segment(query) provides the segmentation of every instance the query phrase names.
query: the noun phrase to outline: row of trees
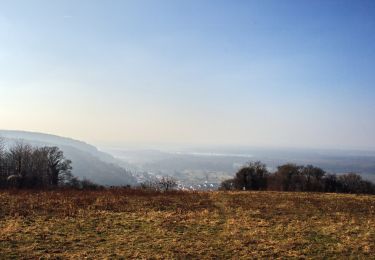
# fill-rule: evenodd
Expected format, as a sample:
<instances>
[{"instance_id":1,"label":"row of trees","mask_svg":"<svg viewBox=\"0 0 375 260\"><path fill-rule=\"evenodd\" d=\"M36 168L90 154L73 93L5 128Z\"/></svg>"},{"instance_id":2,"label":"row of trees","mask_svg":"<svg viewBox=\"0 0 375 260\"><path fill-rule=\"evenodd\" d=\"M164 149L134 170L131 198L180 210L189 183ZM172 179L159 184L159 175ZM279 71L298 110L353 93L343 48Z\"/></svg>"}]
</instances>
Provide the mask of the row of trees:
<instances>
[{"instance_id":1,"label":"row of trees","mask_svg":"<svg viewBox=\"0 0 375 260\"><path fill-rule=\"evenodd\" d=\"M72 176L71 169L72 171L71 161L66 159L62 151L57 147L33 147L27 144L20 142L16 144L8 149L5 148L5 143L0 138L0 188L7 188L11 187L18 188L41 188L54 187L68 185L80 185L78 179Z\"/></svg>"},{"instance_id":2,"label":"row of trees","mask_svg":"<svg viewBox=\"0 0 375 260\"><path fill-rule=\"evenodd\" d=\"M266 165L258 161L250 163L238 171L233 179L225 180L221 185L221 189L226 190L264 190L287 191L300 191L323 192L354 193L358 193L375 194L375 185L369 181L363 180L360 175L353 173L344 174L342 175L328 174L320 168L310 165L306 166L302 166L294 164L286 164L278 167L276 172L270 173L267 169Z\"/></svg>"}]
</instances>

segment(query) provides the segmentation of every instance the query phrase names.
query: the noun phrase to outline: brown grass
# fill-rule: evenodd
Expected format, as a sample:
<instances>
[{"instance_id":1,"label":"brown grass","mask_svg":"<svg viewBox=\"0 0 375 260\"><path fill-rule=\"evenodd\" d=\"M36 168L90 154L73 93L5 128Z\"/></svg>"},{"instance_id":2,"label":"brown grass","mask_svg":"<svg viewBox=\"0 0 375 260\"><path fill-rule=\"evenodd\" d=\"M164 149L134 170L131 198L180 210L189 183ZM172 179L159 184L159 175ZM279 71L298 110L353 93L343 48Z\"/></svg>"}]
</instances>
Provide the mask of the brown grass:
<instances>
[{"instance_id":1,"label":"brown grass","mask_svg":"<svg viewBox=\"0 0 375 260\"><path fill-rule=\"evenodd\" d=\"M84 191L0 191L0 259L69 258L73 259L92 258L191 259L217 258L221 259L232 258L236 259L245 258L352 258L375 259L375 196L365 196L334 194L265 192L219 192L203 193L183 192L163 193L118 189L118 190Z\"/></svg>"}]
</instances>

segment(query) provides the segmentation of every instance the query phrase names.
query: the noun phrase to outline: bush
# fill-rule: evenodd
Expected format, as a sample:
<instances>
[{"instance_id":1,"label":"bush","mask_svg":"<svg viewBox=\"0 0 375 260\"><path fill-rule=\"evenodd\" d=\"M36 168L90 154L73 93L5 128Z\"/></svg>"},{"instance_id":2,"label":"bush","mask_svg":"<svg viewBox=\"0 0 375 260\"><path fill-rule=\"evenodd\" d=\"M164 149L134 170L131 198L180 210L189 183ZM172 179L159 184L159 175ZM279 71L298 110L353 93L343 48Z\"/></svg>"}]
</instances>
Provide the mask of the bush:
<instances>
[{"instance_id":1,"label":"bush","mask_svg":"<svg viewBox=\"0 0 375 260\"><path fill-rule=\"evenodd\" d=\"M267 187L267 180L269 173L266 167L266 165L261 163L262 162L257 161L257 162L250 163L246 166L241 169L237 172L233 182L235 189L256 190L265 190Z\"/></svg>"}]
</instances>

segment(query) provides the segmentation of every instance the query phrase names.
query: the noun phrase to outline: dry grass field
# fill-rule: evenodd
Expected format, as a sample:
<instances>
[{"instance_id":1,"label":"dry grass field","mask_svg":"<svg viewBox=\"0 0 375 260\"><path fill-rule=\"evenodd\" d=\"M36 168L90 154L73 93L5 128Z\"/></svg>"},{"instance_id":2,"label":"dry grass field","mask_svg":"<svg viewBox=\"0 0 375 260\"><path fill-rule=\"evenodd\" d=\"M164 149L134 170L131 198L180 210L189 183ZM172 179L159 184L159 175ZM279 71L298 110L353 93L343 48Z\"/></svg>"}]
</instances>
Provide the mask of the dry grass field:
<instances>
[{"instance_id":1,"label":"dry grass field","mask_svg":"<svg viewBox=\"0 0 375 260\"><path fill-rule=\"evenodd\" d=\"M148 259L196 259L287 258L348 258L375 259L375 196L305 193L259 192L219 192L203 193L182 192L162 193L120 189L95 191L0 191L0 259L7 259L65 258L78 259L127 258Z\"/></svg>"}]
</instances>

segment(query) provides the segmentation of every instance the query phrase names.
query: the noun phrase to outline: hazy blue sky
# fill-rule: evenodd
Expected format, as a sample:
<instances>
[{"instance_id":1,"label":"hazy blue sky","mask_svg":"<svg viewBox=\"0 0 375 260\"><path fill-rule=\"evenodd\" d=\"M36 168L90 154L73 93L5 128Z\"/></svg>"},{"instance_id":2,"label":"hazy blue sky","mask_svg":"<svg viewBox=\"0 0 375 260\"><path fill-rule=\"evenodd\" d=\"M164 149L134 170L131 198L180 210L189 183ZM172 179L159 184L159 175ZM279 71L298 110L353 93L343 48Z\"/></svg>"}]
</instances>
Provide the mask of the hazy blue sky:
<instances>
[{"instance_id":1,"label":"hazy blue sky","mask_svg":"<svg viewBox=\"0 0 375 260\"><path fill-rule=\"evenodd\" d=\"M221 1L217 0L125 1L66 1L0 0L0 129L19 129L46 132L77 138L96 143L131 142L259 145L346 148L375 148L375 1L331 1L268 1Z\"/></svg>"}]
</instances>

